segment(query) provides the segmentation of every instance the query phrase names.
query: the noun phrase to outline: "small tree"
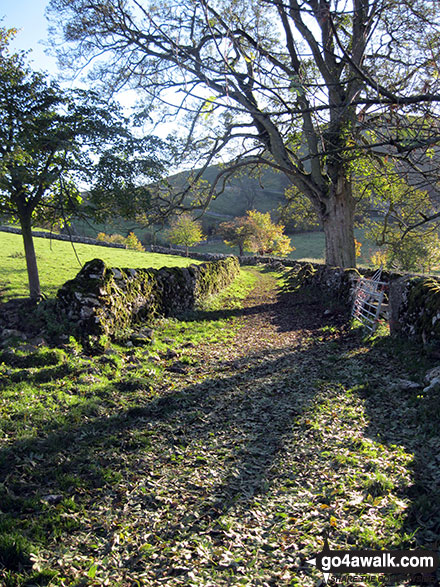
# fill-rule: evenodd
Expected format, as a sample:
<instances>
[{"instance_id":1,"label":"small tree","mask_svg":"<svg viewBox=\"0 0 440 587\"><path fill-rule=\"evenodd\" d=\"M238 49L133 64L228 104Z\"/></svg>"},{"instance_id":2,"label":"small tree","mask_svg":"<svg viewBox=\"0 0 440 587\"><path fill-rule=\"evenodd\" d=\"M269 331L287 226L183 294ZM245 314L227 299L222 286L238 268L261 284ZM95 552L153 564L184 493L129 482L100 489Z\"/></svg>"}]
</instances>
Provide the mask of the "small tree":
<instances>
[{"instance_id":1,"label":"small tree","mask_svg":"<svg viewBox=\"0 0 440 587\"><path fill-rule=\"evenodd\" d=\"M199 222L195 221L189 213L185 213L172 221L169 233L169 239L173 244L182 245L186 247L186 256L188 256L188 247L196 244L204 240L204 236Z\"/></svg>"},{"instance_id":2,"label":"small tree","mask_svg":"<svg viewBox=\"0 0 440 587\"><path fill-rule=\"evenodd\" d=\"M220 230L224 237L225 243L229 246L239 246L241 256L244 250L259 254L259 255L272 254L280 256L285 256L294 249L290 244L290 238L284 234L284 226L281 224L276 224L272 222L269 212L264 213L253 210L247 212L247 216L237 218L232 221L220 224Z\"/></svg>"},{"instance_id":3,"label":"small tree","mask_svg":"<svg viewBox=\"0 0 440 587\"><path fill-rule=\"evenodd\" d=\"M280 224L274 224L271 219L270 212L264 213L253 210L247 212L247 221L249 225L250 237L246 243L245 248L250 251L258 253L259 255L272 254L281 256L285 256L294 249L290 245L290 238L284 234L284 225Z\"/></svg>"},{"instance_id":4,"label":"small tree","mask_svg":"<svg viewBox=\"0 0 440 587\"><path fill-rule=\"evenodd\" d=\"M128 236L127 236L125 240L125 244L128 249L144 252L145 250L138 238L133 232L130 232Z\"/></svg>"},{"instance_id":5,"label":"small tree","mask_svg":"<svg viewBox=\"0 0 440 587\"><path fill-rule=\"evenodd\" d=\"M230 221L224 222L219 225L218 231L227 246L239 248L239 255L243 257L245 245L251 236L249 223L246 217L237 217Z\"/></svg>"},{"instance_id":6,"label":"small tree","mask_svg":"<svg viewBox=\"0 0 440 587\"><path fill-rule=\"evenodd\" d=\"M21 227L26 259L31 298L38 299L41 294L38 270L32 235L32 227L35 223L65 221L78 210L82 200L77 186L79 182L87 182L90 186L84 211L98 219L118 215L128 218L147 207L150 200L149 190L145 186L148 178L157 178L162 169L156 157L149 155L153 149L157 152L158 142L150 142L148 138L136 139L127 129L129 125L116 104L100 101L96 95L89 91L64 92L56 85L48 82L44 75L31 71L26 65L22 56L8 53L8 41L12 33L0 28L0 213L18 221Z\"/></svg>"}]
</instances>

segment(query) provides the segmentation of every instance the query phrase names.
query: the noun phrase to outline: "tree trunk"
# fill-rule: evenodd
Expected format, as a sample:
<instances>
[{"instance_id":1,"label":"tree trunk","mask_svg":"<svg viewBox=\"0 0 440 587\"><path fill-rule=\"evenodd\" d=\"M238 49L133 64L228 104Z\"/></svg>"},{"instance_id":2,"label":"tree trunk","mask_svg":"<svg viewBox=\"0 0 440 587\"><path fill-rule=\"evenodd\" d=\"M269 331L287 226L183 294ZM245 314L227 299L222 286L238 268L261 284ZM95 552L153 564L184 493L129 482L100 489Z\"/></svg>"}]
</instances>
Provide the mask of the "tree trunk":
<instances>
[{"instance_id":1,"label":"tree trunk","mask_svg":"<svg viewBox=\"0 0 440 587\"><path fill-rule=\"evenodd\" d=\"M22 214L20 217L20 222L25 252L29 285L30 298L37 299L40 297L41 293L38 270L31 228L31 218L29 214Z\"/></svg>"},{"instance_id":2,"label":"tree trunk","mask_svg":"<svg viewBox=\"0 0 440 587\"><path fill-rule=\"evenodd\" d=\"M325 212L322 217L322 221L325 235L325 259L327 265L348 268L356 267L356 259L353 227L354 229L354 220L355 202L352 196L351 185L350 180L341 176L331 190L330 196L325 203Z\"/></svg>"}]
</instances>

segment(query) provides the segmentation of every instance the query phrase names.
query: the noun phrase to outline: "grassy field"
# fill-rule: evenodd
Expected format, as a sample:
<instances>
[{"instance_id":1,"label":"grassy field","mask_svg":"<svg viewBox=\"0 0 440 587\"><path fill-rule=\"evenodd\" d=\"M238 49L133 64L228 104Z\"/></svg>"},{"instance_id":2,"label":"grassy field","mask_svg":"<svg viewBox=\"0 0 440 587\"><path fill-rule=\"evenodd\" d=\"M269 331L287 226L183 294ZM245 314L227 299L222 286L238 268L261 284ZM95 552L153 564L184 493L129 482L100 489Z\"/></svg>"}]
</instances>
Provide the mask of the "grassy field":
<instances>
[{"instance_id":1,"label":"grassy field","mask_svg":"<svg viewBox=\"0 0 440 587\"><path fill-rule=\"evenodd\" d=\"M45 295L54 296L61 285L75 276L86 262L95 258L101 258L104 262L117 267L131 267L135 268L148 267L158 268L164 266L186 266L192 263L200 263L189 258L176 256L146 253L121 249L81 244L75 244L73 249L71 244L67 242L40 238L34 238L42 290ZM0 285L6 285L6 298L28 296L26 266L21 235L0 232Z\"/></svg>"}]
</instances>

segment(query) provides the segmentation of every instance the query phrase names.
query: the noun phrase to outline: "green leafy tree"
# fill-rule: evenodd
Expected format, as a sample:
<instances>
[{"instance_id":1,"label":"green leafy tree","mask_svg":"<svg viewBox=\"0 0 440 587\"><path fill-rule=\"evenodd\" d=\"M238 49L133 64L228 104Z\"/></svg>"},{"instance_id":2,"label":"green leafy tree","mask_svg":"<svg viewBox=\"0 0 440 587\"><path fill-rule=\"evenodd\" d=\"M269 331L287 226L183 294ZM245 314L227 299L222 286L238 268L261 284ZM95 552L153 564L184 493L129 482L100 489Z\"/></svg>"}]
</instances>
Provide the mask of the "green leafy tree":
<instances>
[{"instance_id":1,"label":"green leafy tree","mask_svg":"<svg viewBox=\"0 0 440 587\"><path fill-rule=\"evenodd\" d=\"M285 200L278 208L278 212L282 223L289 229L293 231L313 231L321 228L318 215L316 211L307 197L300 193L296 187L292 185L284 191Z\"/></svg>"},{"instance_id":2,"label":"green leafy tree","mask_svg":"<svg viewBox=\"0 0 440 587\"><path fill-rule=\"evenodd\" d=\"M243 257L245 246L251 236L249 223L247 217L243 217L237 217L230 221L223 222L219 226L218 231L227 246L239 248L239 255Z\"/></svg>"},{"instance_id":3,"label":"green leafy tree","mask_svg":"<svg viewBox=\"0 0 440 587\"><path fill-rule=\"evenodd\" d=\"M137 236L132 232L131 231L127 237L126 236L125 243L127 248L130 249L138 251L145 251L145 250Z\"/></svg>"},{"instance_id":4,"label":"green leafy tree","mask_svg":"<svg viewBox=\"0 0 440 587\"><path fill-rule=\"evenodd\" d=\"M150 193L145 184L153 178L157 179L162 168L158 161L159 141L134 138L128 130L128 123L116 104L102 101L91 91L64 92L55 84L49 82L45 75L30 70L21 55L8 53L8 42L12 32L1 29L0 34L0 214L19 222L21 227L28 273L30 296L37 299L41 294L36 256L32 236L32 226L37 223L67 221L72 214L81 211L98 219L113 216L133 217L150 203ZM78 186L85 182L91 187L83 203Z\"/></svg>"},{"instance_id":5,"label":"green leafy tree","mask_svg":"<svg viewBox=\"0 0 440 587\"><path fill-rule=\"evenodd\" d=\"M50 0L50 12L66 48L61 50L63 62L76 68L95 62L92 72L113 88L128 84L143 93L146 108L167 108L170 114L185 112L187 135L182 154L193 158L197 149L201 177L208 164L235 150L238 158L221 170L203 207L234 170L249 165L270 166L285 174L300 194L307 196L325 233L327 264L355 267L354 221L357 202L353 194L352 162L363 153L375 153L379 157L395 155L418 167L429 150L440 143L439 104L440 98L438 4L424 0L297 0L253 2L246 0L182 0L176 5L164 0ZM173 113L169 92L176 89L175 109ZM435 165L428 171L437 174Z\"/></svg>"},{"instance_id":6,"label":"green leafy tree","mask_svg":"<svg viewBox=\"0 0 440 587\"><path fill-rule=\"evenodd\" d=\"M365 214L360 224L365 227L365 235L384 251L379 257L388 268L407 271L416 271L425 270L437 264L438 252L438 235L440 224L436 218L436 207L427 191L411 185L407 180L404 173L395 161L390 158L378 164L376 160L362 161L363 175L358 178L355 192L360 200ZM432 218L430 223L425 222L425 218Z\"/></svg>"},{"instance_id":7,"label":"green leafy tree","mask_svg":"<svg viewBox=\"0 0 440 587\"><path fill-rule=\"evenodd\" d=\"M185 213L180 216L171 222L169 233L169 239L172 243L185 246L186 250L186 256L188 256L188 247L195 245L205 239L199 222L193 219L191 215L187 213Z\"/></svg>"}]
</instances>

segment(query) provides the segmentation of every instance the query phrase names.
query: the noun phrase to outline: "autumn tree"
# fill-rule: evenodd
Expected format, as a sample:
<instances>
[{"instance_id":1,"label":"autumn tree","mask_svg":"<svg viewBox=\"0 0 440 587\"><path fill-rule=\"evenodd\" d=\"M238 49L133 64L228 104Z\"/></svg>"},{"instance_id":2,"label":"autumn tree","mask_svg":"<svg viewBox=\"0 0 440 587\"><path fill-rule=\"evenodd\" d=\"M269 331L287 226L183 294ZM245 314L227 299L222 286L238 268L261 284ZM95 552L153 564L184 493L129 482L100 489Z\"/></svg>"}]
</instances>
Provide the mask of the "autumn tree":
<instances>
[{"instance_id":1,"label":"autumn tree","mask_svg":"<svg viewBox=\"0 0 440 587\"><path fill-rule=\"evenodd\" d=\"M186 250L186 256L188 256L188 247L195 245L205 239L199 222L193 219L190 214L185 213L171 221L169 233L169 239L172 243L185 246Z\"/></svg>"},{"instance_id":2,"label":"autumn tree","mask_svg":"<svg viewBox=\"0 0 440 587\"><path fill-rule=\"evenodd\" d=\"M232 247L238 247L240 256L244 255L245 246L251 236L250 231L250 227L246 217L237 217L232 220L226 221L221 223L218 228L218 233L223 239L226 245Z\"/></svg>"},{"instance_id":3,"label":"autumn tree","mask_svg":"<svg viewBox=\"0 0 440 587\"><path fill-rule=\"evenodd\" d=\"M143 92L147 109L160 103L161 114L185 113L188 131L185 152L203 163L200 173L222 154L239 153L233 165L221 170L212 190L222 189L225 179L239 167L251 164L266 165L285 173L294 187L310 201L325 231L327 264L354 267L355 253L353 230L356 201L353 196L351 163L362 153L374 152L379 156L395 156L417 166L428 148L439 143L438 103L440 98L438 6L425 0L269 0L254 2L247 0L180 0L176 3L162 0L50 0L51 16L66 48L60 52L63 64L77 67L94 62L93 76L114 89L129 86Z\"/></svg>"},{"instance_id":4,"label":"autumn tree","mask_svg":"<svg viewBox=\"0 0 440 587\"><path fill-rule=\"evenodd\" d=\"M290 244L290 238L284 234L284 227L281 223L276 224L272 220L269 212L263 213L255 210L247 211L246 216L238 218L220 225L219 230L228 246L238 246L242 256L244 250L261 255L271 254L279 256L285 256L294 249Z\"/></svg>"},{"instance_id":5,"label":"autumn tree","mask_svg":"<svg viewBox=\"0 0 440 587\"><path fill-rule=\"evenodd\" d=\"M32 227L35 223L67 221L72 214L82 212L100 219L116 215L132 217L149 205L150 196L146 181L158 178L162 168L159 162L160 142L147 137L138 139L129 132L127 121L116 104L101 101L92 91L63 91L43 74L32 71L26 64L22 55L8 53L9 31L1 30L0 35L0 215L19 221L23 238L31 298L37 299L41 295L37 263L32 236ZM83 201L79 189L81 185L88 185L87 198Z\"/></svg>"}]
</instances>

